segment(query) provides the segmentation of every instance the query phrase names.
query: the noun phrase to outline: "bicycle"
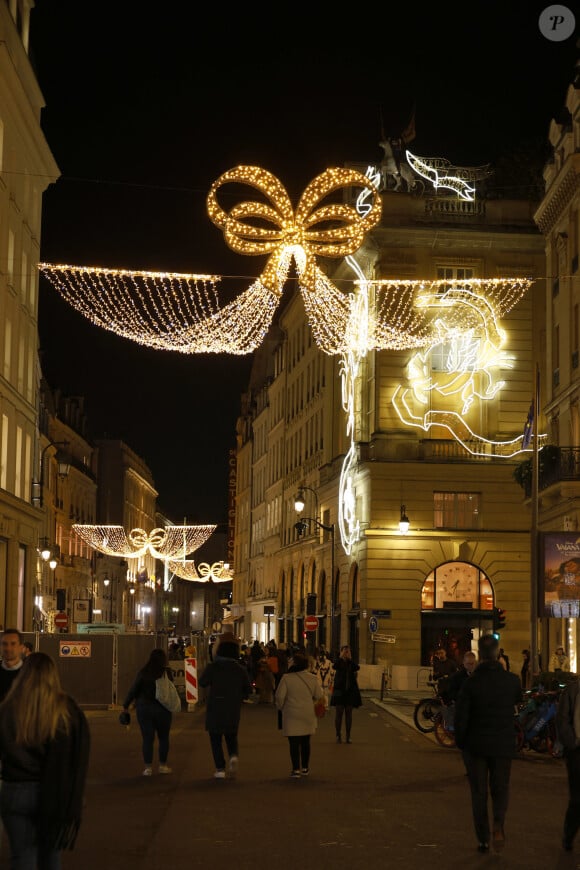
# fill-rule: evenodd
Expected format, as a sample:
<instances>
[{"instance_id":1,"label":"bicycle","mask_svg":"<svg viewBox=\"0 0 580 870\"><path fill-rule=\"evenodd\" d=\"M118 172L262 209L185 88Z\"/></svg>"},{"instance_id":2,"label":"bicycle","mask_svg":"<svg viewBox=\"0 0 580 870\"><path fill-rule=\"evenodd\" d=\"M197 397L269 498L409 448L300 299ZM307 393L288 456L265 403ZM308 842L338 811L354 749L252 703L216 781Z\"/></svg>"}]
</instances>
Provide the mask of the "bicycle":
<instances>
[{"instance_id":1,"label":"bicycle","mask_svg":"<svg viewBox=\"0 0 580 870\"><path fill-rule=\"evenodd\" d=\"M427 683L432 687L434 693L433 697L420 699L416 704L414 709L413 716L414 723L418 730L423 733L431 733L435 731L436 722L436 718L444 704L443 698L439 693L437 683L433 682Z\"/></svg>"}]
</instances>

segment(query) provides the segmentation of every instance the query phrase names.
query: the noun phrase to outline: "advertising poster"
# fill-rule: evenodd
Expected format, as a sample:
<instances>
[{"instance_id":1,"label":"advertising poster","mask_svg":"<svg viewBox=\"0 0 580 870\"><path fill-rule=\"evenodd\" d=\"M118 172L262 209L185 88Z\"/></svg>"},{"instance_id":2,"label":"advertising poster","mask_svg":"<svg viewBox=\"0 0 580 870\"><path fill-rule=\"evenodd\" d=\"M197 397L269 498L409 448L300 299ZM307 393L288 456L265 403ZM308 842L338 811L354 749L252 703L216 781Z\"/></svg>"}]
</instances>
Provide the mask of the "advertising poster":
<instances>
[{"instance_id":1,"label":"advertising poster","mask_svg":"<svg viewBox=\"0 0 580 870\"><path fill-rule=\"evenodd\" d=\"M542 548L543 580L539 577L540 607L540 616L558 618L580 617L580 535L576 532L556 532L542 534Z\"/></svg>"}]
</instances>

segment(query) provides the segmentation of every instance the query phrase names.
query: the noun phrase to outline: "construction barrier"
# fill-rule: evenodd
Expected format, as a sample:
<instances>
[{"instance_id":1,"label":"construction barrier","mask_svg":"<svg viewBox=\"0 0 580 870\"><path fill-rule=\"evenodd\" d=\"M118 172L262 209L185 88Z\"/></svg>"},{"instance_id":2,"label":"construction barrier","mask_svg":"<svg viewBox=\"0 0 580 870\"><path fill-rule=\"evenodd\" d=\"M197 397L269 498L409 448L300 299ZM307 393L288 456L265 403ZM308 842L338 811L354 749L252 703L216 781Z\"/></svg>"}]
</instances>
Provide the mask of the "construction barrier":
<instances>
[{"instance_id":1,"label":"construction barrier","mask_svg":"<svg viewBox=\"0 0 580 870\"><path fill-rule=\"evenodd\" d=\"M197 665L197 658L193 657L187 657L185 660L185 685L186 703L189 705L197 703L198 699Z\"/></svg>"}]
</instances>

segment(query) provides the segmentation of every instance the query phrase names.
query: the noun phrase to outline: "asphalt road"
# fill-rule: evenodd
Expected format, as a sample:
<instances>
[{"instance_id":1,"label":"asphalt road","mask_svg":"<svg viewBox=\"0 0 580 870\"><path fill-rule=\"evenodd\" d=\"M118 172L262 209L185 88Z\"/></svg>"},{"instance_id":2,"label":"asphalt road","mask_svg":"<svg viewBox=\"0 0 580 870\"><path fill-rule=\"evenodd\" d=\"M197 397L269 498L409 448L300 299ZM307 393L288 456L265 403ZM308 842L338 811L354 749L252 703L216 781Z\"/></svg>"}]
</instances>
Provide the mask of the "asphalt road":
<instances>
[{"instance_id":1,"label":"asphalt road","mask_svg":"<svg viewBox=\"0 0 580 870\"><path fill-rule=\"evenodd\" d=\"M469 792L459 751L441 748L430 736L420 734L411 724L412 705L410 699L388 699L382 706L375 697L365 697L363 707L355 711L351 745L336 743L331 714L321 721L312 742L311 776L291 781L287 741L277 729L274 707L259 704L243 705L240 733L240 768L236 779L216 780L201 708L174 716L169 762L175 773L143 778L139 730L135 722L128 731L118 724L118 710L88 712L93 744L83 826L74 851L63 854L63 870L166 870L170 868L210 867L219 870L257 870L271 864L278 870L386 868L489 868L541 870L548 868L580 868L580 840L575 854L561 850L561 826L568 796L564 762L527 752L513 766L511 803L506 826L506 847L501 856L477 854L472 824ZM1 866L8 866L5 842Z\"/></svg>"}]
</instances>

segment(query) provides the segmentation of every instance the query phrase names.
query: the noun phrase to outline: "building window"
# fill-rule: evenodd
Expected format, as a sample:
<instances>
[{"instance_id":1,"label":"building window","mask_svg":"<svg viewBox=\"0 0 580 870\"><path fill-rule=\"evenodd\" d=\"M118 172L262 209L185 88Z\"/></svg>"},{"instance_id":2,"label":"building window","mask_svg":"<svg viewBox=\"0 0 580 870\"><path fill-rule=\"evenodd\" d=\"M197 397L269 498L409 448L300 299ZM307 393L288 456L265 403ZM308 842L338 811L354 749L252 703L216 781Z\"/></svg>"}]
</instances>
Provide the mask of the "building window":
<instances>
[{"instance_id":1,"label":"building window","mask_svg":"<svg viewBox=\"0 0 580 870\"><path fill-rule=\"evenodd\" d=\"M450 529L474 529L480 526L480 506L481 494L474 492L434 492L434 527Z\"/></svg>"}]
</instances>

